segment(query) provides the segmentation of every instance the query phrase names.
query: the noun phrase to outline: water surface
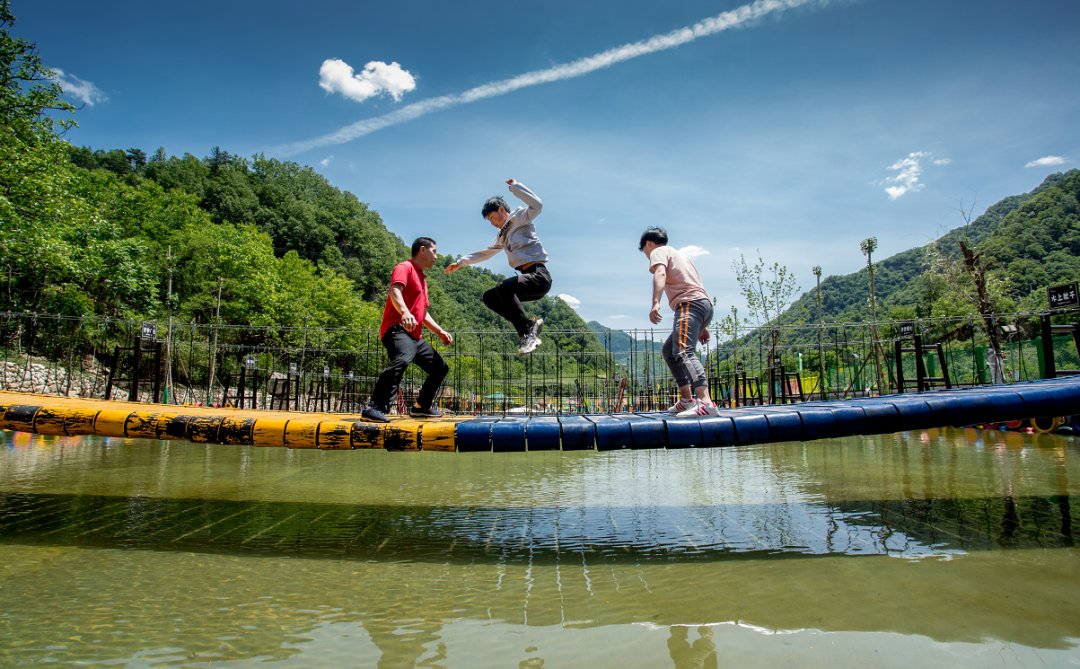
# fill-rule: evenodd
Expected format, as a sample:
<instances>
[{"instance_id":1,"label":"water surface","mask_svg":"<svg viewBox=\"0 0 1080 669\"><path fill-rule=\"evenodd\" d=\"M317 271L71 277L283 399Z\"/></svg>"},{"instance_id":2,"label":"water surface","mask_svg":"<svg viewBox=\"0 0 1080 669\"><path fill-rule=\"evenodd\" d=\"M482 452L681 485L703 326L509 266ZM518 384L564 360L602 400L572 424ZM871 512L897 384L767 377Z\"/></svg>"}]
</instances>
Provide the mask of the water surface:
<instances>
[{"instance_id":1,"label":"water surface","mask_svg":"<svg viewBox=\"0 0 1080 669\"><path fill-rule=\"evenodd\" d=\"M192 666L567 667L852 666L1080 666L1080 562L1073 519L1080 482L1080 441L1070 437L966 430L934 430L869 437L703 450L478 454L308 451L87 437L61 439L0 431L0 666Z\"/></svg>"}]
</instances>

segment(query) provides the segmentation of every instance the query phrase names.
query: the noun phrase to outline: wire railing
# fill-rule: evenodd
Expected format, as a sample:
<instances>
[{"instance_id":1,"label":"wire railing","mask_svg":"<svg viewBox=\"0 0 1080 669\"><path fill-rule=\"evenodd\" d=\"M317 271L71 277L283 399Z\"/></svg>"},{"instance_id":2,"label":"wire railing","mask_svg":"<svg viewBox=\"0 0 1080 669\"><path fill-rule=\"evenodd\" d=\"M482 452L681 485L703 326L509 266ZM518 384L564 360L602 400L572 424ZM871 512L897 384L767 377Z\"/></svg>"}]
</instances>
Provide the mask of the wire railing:
<instances>
[{"instance_id":1,"label":"wire railing","mask_svg":"<svg viewBox=\"0 0 1080 669\"><path fill-rule=\"evenodd\" d=\"M388 359L376 331L155 322L0 312L0 389L95 398L320 412L359 412ZM720 325L710 326L708 342L698 348L714 398L725 406L786 403L817 399L846 398L948 386L959 387L1028 380L1080 371L1080 309L1044 314L1016 314L994 317L999 353L993 355L982 318L951 318L877 322L878 340L873 340L870 323L814 323L727 331ZM668 407L678 393L660 350L669 329L594 330L544 330L544 343L530 356L516 355L517 340L509 331L460 331L450 346L431 341L451 367L437 402L446 411L465 414L497 413L552 414L652 411ZM424 374L410 366L396 402L401 411L414 399Z\"/></svg>"}]
</instances>

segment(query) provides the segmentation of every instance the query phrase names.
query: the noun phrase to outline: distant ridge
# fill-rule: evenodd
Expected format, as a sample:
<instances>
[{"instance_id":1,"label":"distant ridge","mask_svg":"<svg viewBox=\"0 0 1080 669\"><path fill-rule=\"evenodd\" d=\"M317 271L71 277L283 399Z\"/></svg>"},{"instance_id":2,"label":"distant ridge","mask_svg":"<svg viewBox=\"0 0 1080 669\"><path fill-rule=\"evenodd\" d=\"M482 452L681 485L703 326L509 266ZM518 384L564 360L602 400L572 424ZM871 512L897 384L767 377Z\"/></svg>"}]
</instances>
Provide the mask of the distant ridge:
<instances>
[{"instance_id":1,"label":"distant ridge","mask_svg":"<svg viewBox=\"0 0 1080 669\"><path fill-rule=\"evenodd\" d=\"M653 342L646 339L634 339L626 331L609 328L596 321L590 321L586 324L596 334L599 341L612 355L615 360L624 364L628 364L632 355L637 355L660 352L667 334L662 334L658 338L654 337Z\"/></svg>"}]
</instances>

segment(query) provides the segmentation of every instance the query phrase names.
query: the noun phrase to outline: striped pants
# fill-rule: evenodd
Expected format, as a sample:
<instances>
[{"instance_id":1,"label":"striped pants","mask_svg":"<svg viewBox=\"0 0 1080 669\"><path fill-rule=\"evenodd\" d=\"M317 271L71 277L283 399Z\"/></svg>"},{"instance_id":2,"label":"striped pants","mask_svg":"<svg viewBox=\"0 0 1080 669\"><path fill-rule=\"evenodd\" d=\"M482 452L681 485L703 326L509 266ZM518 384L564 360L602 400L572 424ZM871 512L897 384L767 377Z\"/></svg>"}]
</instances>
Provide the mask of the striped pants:
<instances>
[{"instance_id":1,"label":"striped pants","mask_svg":"<svg viewBox=\"0 0 1080 669\"><path fill-rule=\"evenodd\" d=\"M662 349L664 359L679 386L690 385L693 391L707 384L705 370L696 354L699 333L710 324L713 314L713 306L709 299L699 299L680 304L676 306L672 333L665 342Z\"/></svg>"}]
</instances>

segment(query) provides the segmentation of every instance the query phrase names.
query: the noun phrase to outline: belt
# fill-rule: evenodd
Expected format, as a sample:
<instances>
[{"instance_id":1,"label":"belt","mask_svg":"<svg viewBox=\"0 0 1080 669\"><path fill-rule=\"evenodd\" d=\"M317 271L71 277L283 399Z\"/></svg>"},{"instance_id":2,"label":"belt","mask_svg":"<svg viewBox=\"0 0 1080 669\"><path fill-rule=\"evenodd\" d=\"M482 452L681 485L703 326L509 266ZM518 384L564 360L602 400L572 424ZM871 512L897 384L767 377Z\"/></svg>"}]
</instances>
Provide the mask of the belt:
<instances>
[{"instance_id":1,"label":"belt","mask_svg":"<svg viewBox=\"0 0 1080 669\"><path fill-rule=\"evenodd\" d=\"M544 265L544 262L538 261L533 261L520 266L514 269L520 272L524 272L536 266L540 266Z\"/></svg>"}]
</instances>

